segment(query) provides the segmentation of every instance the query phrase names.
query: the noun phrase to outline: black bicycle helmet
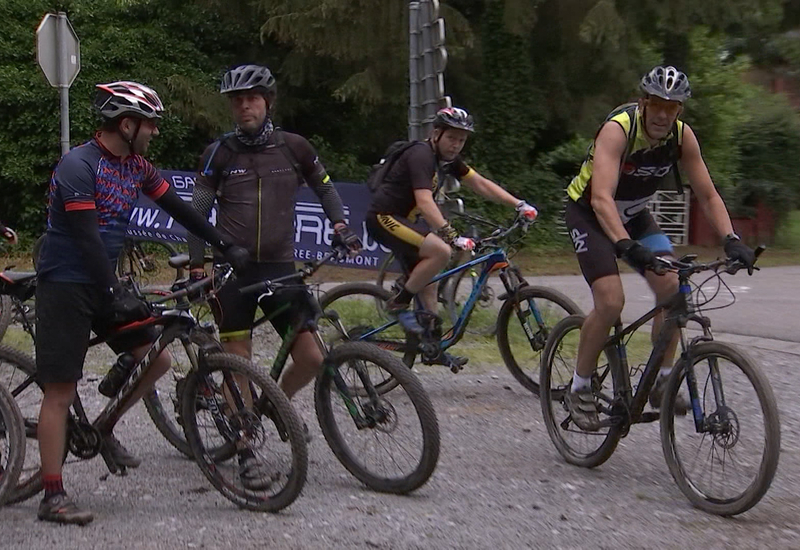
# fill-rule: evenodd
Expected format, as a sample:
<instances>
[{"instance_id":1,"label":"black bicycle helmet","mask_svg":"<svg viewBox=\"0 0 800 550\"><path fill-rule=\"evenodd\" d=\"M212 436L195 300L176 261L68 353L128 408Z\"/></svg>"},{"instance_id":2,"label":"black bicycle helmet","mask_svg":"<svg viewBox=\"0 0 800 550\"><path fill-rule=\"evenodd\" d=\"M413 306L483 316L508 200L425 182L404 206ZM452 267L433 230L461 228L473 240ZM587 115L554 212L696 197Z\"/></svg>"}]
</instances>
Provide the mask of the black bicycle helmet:
<instances>
[{"instance_id":1,"label":"black bicycle helmet","mask_svg":"<svg viewBox=\"0 0 800 550\"><path fill-rule=\"evenodd\" d=\"M155 119L160 119L164 108L162 103L157 93L149 87L135 82L125 81L120 81L107 84L96 84L98 91L93 105L104 119L111 120L123 116L134 116L138 118Z\"/></svg>"},{"instance_id":2,"label":"black bicycle helmet","mask_svg":"<svg viewBox=\"0 0 800 550\"><path fill-rule=\"evenodd\" d=\"M276 92L276 80L267 67L257 65L248 64L235 67L227 71L223 77L220 89L220 93L225 94L236 92L259 89L266 95L274 95Z\"/></svg>"},{"instance_id":3,"label":"black bicycle helmet","mask_svg":"<svg viewBox=\"0 0 800 550\"><path fill-rule=\"evenodd\" d=\"M436 114L433 124L434 128L442 129L451 128L463 130L470 132L474 132L474 122L472 116L467 113L464 109L453 107L448 107L439 110Z\"/></svg>"},{"instance_id":4,"label":"black bicycle helmet","mask_svg":"<svg viewBox=\"0 0 800 550\"><path fill-rule=\"evenodd\" d=\"M682 103L687 99L691 97L691 90L688 78L684 73L671 66L657 66L645 75L640 82L640 88L645 94L652 95L671 101L678 101Z\"/></svg>"}]
</instances>

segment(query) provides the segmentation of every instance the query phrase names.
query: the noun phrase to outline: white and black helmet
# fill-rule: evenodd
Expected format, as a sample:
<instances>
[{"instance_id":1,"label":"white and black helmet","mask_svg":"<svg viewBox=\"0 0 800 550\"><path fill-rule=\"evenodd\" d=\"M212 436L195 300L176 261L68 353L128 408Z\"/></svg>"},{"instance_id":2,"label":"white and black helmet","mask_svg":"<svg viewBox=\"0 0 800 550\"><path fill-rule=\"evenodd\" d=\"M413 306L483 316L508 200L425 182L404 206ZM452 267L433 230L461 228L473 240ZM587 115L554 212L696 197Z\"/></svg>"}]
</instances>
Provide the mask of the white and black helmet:
<instances>
[{"instance_id":1,"label":"white and black helmet","mask_svg":"<svg viewBox=\"0 0 800 550\"><path fill-rule=\"evenodd\" d=\"M684 73L672 66L657 66L645 75L640 82L640 88L645 94L652 95L671 101L678 101L682 103L687 99L691 97L691 90L688 78Z\"/></svg>"},{"instance_id":2,"label":"white and black helmet","mask_svg":"<svg viewBox=\"0 0 800 550\"><path fill-rule=\"evenodd\" d=\"M471 133L474 132L474 124L473 117L464 109L453 107L447 107L441 109L436 113L433 124L434 128L444 129L449 128L464 130Z\"/></svg>"},{"instance_id":3,"label":"white and black helmet","mask_svg":"<svg viewBox=\"0 0 800 550\"><path fill-rule=\"evenodd\" d=\"M150 87L132 81L121 81L105 84L96 84L98 91L94 102L94 106L103 118L110 120L125 116L133 116L139 118L160 119L164 109L163 105L157 93Z\"/></svg>"},{"instance_id":4,"label":"white and black helmet","mask_svg":"<svg viewBox=\"0 0 800 550\"><path fill-rule=\"evenodd\" d=\"M274 95L276 92L276 79L267 67L257 65L248 64L235 67L227 71L223 77L220 88L220 93L225 94L236 92L259 89L266 95Z\"/></svg>"}]
</instances>

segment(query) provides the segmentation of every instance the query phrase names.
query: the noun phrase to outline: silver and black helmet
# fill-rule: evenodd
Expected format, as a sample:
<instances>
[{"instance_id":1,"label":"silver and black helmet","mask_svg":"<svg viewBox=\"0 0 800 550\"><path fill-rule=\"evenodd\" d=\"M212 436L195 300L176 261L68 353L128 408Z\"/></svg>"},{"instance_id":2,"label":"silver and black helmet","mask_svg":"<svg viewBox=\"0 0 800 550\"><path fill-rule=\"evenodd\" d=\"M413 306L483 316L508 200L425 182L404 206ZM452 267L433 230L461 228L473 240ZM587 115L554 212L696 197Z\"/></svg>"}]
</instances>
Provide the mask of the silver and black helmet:
<instances>
[{"instance_id":1,"label":"silver and black helmet","mask_svg":"<svg viewBox=\"0 0 800 550\"><path fill-rule=\"evenodd\" d=\"M257 65L248 64L235 67L227 71L224 75L221 83L220 92L222 94L252 90L260 90L266 95L274 95L276 92L276 79L267 67Z\"/></svg>"},{"instance_id":2,"label":"silver and black helmet","mask_svg":"<svg viewBox=\"0 0 800 550\"><path fill-rule=\"evenodd\" d=\"M685 74L674 67L670 66L657 66L645 75L640 82L640 89L646 94L656 96L669 101L677 101L683 103L687 99L691 97L691 90L688 78Z\"/></svg>"},{"instance_id":3,"label":"silver and black helmet","mask_svg":"<svg viewBox=\"0 0 800 550\"><path fill-rule=\"evenodd\" d=\"M438 128L442 129L451 128L467 131L471 133L474 132L474 124L473 117L467 113L464 109L453 107L447 107L439 110L436 114L433 124L434 128Z\"/></svg>"}]
</instances>

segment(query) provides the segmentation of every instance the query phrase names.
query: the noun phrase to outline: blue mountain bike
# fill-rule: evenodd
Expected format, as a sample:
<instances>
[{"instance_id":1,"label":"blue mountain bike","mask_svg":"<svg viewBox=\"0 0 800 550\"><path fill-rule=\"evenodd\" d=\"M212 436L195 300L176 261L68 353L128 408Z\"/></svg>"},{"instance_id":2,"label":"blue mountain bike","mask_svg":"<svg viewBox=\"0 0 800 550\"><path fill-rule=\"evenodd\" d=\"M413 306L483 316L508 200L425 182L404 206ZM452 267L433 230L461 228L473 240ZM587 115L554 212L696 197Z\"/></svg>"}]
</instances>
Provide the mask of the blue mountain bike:
<instances>
[{"instance_id":1,"label":"blue mountain bike","mask_svg":"<svg viewBox=\"0 0 800 550\"><path fill-rule=\"evenodd\" d=\"M344 330L325 334L326 342L335 345L336 340L365 340L402 355L405 364L411 368L419 355L424 364L443 364L458 373L464 363L451 361L445 351L458 343L464 335L479 300L493 275L498 275L504 291L498 296L499 309L479 309L478 315L494 315L497 322L496 338L501 357L512 375L526 388L538 396L539 359L551 329L562 318L582 311L573 301L558 291L548 288L529 285L520 272L510 261L508 250L521 240L528 228L528 223L518 217L510 227L497 229L489 236L476 242L477 257L435 277L432 284L465 271L483 267L452 326L443 326L438 315L424 310L417 301L417 317L427 332L420 337L405 333L397 322L388 318L381 307L375 306L391 297L392 291L370 283L346 283L332 288L319 300L325 313L336 313ZM388 391L396 386L396 381L388 379L380 385L382 391Z\"/></svg>"}]
</instances>

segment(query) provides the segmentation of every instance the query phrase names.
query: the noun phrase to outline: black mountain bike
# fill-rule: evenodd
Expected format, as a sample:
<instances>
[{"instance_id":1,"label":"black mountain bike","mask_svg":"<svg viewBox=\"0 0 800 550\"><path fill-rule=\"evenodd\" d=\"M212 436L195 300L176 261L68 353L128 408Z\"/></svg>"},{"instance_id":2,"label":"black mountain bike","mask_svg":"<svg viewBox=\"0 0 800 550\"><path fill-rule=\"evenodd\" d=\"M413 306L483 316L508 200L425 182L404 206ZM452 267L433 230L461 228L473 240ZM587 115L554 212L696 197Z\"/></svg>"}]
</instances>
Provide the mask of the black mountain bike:
<instances>
[{"instance_id":1,"label":"black mountain bike","mask_svg":"<svg viewBox=\"0 0 800 550\"><path fill-rule=\"evenodd\" d=\"M182 416L187 441L206 459L213 458L214 468L209 470L207 461L197 459L202 472L224 496L241 507L254 510L275 512L288 506L298 497L305 483L307 468L307 450L303 426L285 395L274 381L241 357L221 352L214 340L195 338L196 323L190 311L193 300L205 300L231 276L232 270L226 266L217 270L215 274L161 298L159 303L152 303L153 317L118 329L115 334L149 325L160 326L162 331L142 359L133 367L126 381L93 422L89 420L78 395L68 419L67 452L80 460L90 459L100 454L111 473L124 474L125 468L115 463L103 442L103 435L110 432L138 384L156 358L174 341L179 340L192 358L195 369L187 376L182 397ZM26 500L41 491L42 483L36 435L42 392L36 381L35 363L32 357L8 346L0 346L0 384L9 389L22 410L29 444L27 449L26 464L11 497L11 503ZM238 474L236 455L245 448L250 449L261 464L271 472L270 477L256 489L246 487ZM0 293L11 293L21 298L35 290L35 274L16 277L5 271ZM214 432L213 443L200 447L201 433L205 442L209 440L208 433ZM89 345L98 345L106 340L95 337ZM23 315L27 328L31 325L27 315Z\"/></svg>"},{"instance_id":2,"label":"black mountain bike","mask_svg":"<svg viewBox=\"0 0 800 550\"><path fill-rule=\"evenodd\" d=\"M322 433L335 455L348 471L367 486L377 491L402 494L415 490L426 482L436 467L440 447L438 423L432 403L417 377L392 355L368 343L348 343L329 351L317 329L320 322L344 331L336 316L324 316L318 302L310 290L299 282L312 276L327 261L343 259L347 252L334 248L315 263L308 263L295 274L270 281L266 280L242 289L243 294L253 293L269 295L291 288L303 288L309 311L315 312L311 318L300 321L284 335L270 372L273 379L278 380L299 333L303 330L311 330L325 359L314 389L315 409ZM208 444L202 441L202 434L201 440L191 445L191 450L198 461L204 461L208 470L217 466L213 455L205 452ZM379 394L374 388L387 378L396 379L400 388L390 395ZM272 313L257 320L253 327L263 324L296 304L288 303ZM183 383L179 372L174 379L175 389ZM185 392L192 394L192 385L187 382ZM184 397L184 409L189 401ZM167 415L170 409L162 408Z\"/></svg>"},{"instance_id":3,"label":"black mountain bike","mask_svg":"<svg viewBox=\"0 0 800 550\"><path fill-rule=\"evenodd\" d=\"M565 401L575 367L582 316L568 316L554 327L542 357L540 402L550 438L568 463L591 468L604 463L633 424L660 420L662 449L671 474L681 491L696 507L714 514L730 516L744 512L756 504L768 490L777 467L780 449L780 425L777 405L768 380L746 353L729 344L713 340L709 319L701 314L703 306L716 296L723 285L730 290L721 278L722 272L735 273L742 265L727 259L698 264L695 254L676 260L659 258L655 270L677 272L680 291L625 328L619 322L607 341L597 369L592 378L592 387L600 406L601 429L593 432L583 431L573 422ZM626 344L635 331L654 318L659 311L665 311L665 320L645 367L628 365ZM659 411L643 411L676 330L680 332L681 353L666 383ZM687 391L691 405L691 416L676 417L674 409L680 391ZM709 270L714 274L692 290L690 277ZM718 280L717 292L707 300L702 289L711 278ZM689 321L699 324L703 334L690 339L685 330ZM728 478L737 475L746 478L737 482Z\"/></svg>"}]
</instances>

